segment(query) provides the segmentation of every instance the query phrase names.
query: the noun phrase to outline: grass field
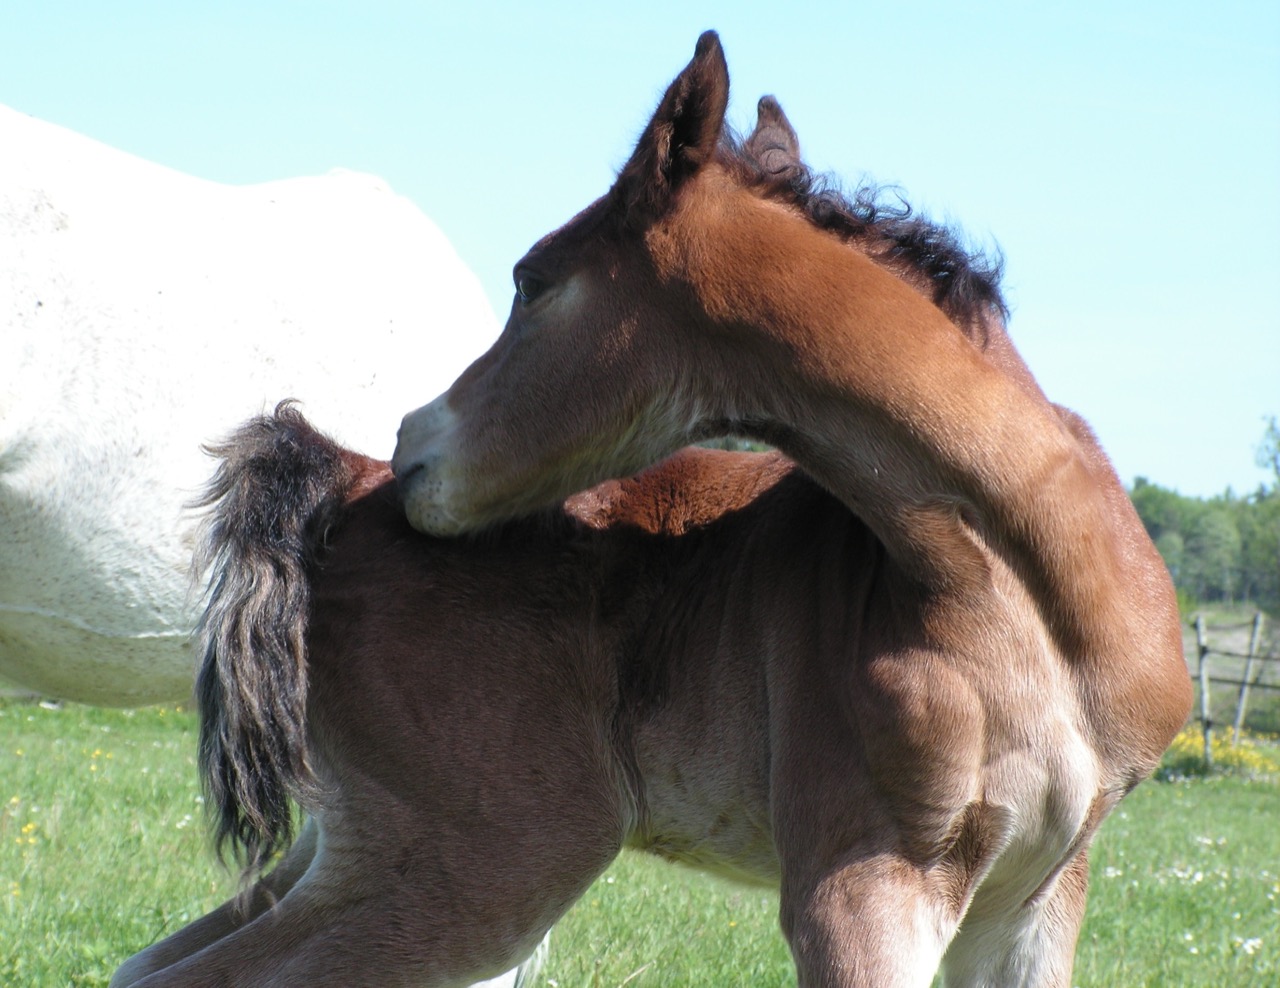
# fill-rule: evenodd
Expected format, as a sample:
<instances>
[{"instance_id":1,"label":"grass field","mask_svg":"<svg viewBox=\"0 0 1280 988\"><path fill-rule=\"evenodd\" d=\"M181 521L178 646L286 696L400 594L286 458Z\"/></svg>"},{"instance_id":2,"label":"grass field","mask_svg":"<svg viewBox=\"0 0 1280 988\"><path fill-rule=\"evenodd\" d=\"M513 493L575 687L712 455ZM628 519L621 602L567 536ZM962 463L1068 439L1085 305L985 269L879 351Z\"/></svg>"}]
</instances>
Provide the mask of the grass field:
<instances>
[{"instance_id":1,"label":"grass field","mask_svg":"<svg viewBox=\"0 0 1280 988\"><path fill-rule=\"evenodd\" d=\"M190 713L161 709L121 712L74 706L52 711L33 704L0 701L0 985L11 988L105 985L121 959L221 902L233 885L208 853L194 763L195 721ZM1096 845L1089 913L1078 951L1075 984L1100 988L1131 986L1274 986L1280 984L1280 781L1235 776L1146 783L1108 820ZM549 986L782 986L795 984L787 949L776 927L776 895L729 886L640 856L623 855L557 928L543 983Z\"/></svg>"}]
</instances>

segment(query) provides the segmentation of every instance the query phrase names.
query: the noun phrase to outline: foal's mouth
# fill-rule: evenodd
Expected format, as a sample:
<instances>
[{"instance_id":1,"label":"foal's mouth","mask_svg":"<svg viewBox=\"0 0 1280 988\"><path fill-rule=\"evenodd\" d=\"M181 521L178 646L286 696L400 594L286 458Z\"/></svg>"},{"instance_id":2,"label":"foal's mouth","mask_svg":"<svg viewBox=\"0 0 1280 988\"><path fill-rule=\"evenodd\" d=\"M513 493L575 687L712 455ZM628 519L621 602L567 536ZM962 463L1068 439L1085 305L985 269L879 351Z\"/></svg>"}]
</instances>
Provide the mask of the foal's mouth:
<instances>
[{"instance_id":1,"label":"foal's mouth","mask_svg":"<svg viewBox=\"0 0 1280 988\"><path fill-rule=\"evenodd\" d=\"M396 479L398 485L402 490L411 484L414 478L424 471L425 465L421 462L411 463L407 470L401 468L395 461L394 456L391 465L392 472Z\"/></svg>"},{"instance_id":2,"label":"foal's mouth","mask_svg":"<svg viewBox=\"0 0 1280 988\"><path fill-rule=\"evenodd\" d=\"M427 492L428 473L426 461L419 459L397 463L393 456L392 465L392 473L395 478L398 497L403 508L410 509L413 501L421 499Z\"/></svg>"}]
</instances>

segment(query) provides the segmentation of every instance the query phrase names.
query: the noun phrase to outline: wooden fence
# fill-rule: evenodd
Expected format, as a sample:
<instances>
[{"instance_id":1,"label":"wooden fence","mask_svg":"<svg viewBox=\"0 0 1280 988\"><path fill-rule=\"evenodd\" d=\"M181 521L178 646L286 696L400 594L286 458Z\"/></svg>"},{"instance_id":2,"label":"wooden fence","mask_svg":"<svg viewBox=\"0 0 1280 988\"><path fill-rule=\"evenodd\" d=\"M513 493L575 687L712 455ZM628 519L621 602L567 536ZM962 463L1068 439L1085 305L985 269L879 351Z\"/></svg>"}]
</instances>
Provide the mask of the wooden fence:
<instances>
[{"instance_id":1,"label":"wooden fence","mask_svg":"<svg viewBox=\"0 0 1280 988\"><path fill-rule=\"evenodd\" d=\"M1210 699L1212 685L1233 687L1236 692L1235 712L1230 731L1230 743L1234 746L1240 737L1251 693L1262 690L1280 692L1280 684L1263 680L1268 671L1268 663L1280 663L1280 654L1263 654L1260 650L1263 635L1264 615L1259 611L1251 622L1239 625L1220 625L1210 629L1202 616L1198 615L1193 620L1196 638L1196 668L1192 676L1199 684L1199 719L1202 727L1204 759L1208 768L1213 766L1212 742L1215 726ZM1248 647L1244 652L1213 646L1211 634L1238 638L1242 631L1248 631ZM1214 660L1228 660L1240 673L1238 680L1214 673L1212 666L1216 664L1221 671L1223 663Z\"/></svg>"}]
</instances>

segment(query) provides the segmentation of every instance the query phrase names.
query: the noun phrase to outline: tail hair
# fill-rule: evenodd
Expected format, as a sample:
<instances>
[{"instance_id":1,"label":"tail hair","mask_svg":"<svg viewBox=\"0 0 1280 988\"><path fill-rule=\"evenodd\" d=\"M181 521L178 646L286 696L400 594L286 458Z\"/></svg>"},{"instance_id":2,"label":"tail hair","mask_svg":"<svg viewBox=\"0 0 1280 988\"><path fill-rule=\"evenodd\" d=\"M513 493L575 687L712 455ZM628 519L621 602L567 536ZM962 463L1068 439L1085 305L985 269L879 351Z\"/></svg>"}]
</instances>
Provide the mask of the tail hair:
<instances>
[{"instance_id":1,"label":"tail hair","mask_svg":"<svg viewBox=\"0 0 1280 988\"><path fill-rule=\"evenodd\" d=\"M340 447L313 428L291 402L282 402L272 413L250 420L222 443L207 449L222 462L197 506L213 508L204 523L197 568L208 576L206 605L195 636L200 660L196 691L200 717L199 768L213 822L215 850L225 860L228 845L246 883L294 838L294 802L306 810L316 808L323 793L308 751L306 721L307 687L306 635L310 604L310 571L323 548L327 531L339 518L353 475Z\"/></svg>"}]
</instances>

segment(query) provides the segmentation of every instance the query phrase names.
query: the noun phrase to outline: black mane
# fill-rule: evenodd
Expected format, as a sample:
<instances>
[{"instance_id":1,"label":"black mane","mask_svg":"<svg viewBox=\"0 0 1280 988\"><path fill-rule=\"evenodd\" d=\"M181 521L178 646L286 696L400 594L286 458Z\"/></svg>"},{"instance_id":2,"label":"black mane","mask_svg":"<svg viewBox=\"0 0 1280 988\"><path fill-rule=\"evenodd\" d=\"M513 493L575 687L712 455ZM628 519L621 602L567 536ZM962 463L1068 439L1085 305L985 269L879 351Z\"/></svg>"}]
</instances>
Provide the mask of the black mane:
<instances>
[{"instance_id":1,"label":"black mane","mask_svg":"<svg viewBox=\"0 0 1280 988\"><path fill-rule=\"evenodd\" d=\"M920 286L953 321L971 335L982 334L992 316L1005 323L1009 312L1000 287L1004 259L997 249L993 256L968 246L960 233L915 213L896 187L864 182L849 196L836 179L815 173L796 157L781 157L777 145L760 144L754 136L744 140L726 132L721 145L721 158L743 181L765 195L799 209L814 225L857 244L871 256Z\"/></svg>"}]
</instances>

